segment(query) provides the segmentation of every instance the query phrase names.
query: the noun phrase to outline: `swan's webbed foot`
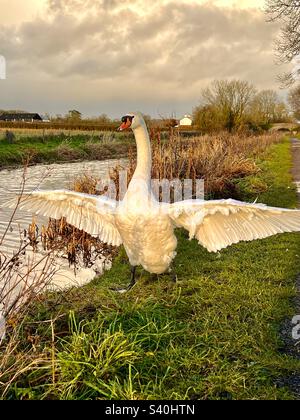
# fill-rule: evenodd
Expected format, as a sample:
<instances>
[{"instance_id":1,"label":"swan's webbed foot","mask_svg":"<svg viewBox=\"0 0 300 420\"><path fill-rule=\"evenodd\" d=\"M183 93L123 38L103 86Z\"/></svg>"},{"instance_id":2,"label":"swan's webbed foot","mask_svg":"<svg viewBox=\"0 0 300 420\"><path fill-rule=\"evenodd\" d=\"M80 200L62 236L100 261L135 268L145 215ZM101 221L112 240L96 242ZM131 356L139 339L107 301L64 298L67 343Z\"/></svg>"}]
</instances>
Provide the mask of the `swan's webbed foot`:
<instances>
[{"instance_id":1,"label":"swan's webbed foot","mask_svg":"<svg viewBox=\"0 0 300 420\"><path fill-rule=\"evenodd\" d=\"M135 278L136 270L136 266L132 266L131 269L131 280L129 284L126 288L121 288L111 289L113 290L120 293L125 293L129 291L135 286L136 282Z\"/></svg>"}]
</instances>

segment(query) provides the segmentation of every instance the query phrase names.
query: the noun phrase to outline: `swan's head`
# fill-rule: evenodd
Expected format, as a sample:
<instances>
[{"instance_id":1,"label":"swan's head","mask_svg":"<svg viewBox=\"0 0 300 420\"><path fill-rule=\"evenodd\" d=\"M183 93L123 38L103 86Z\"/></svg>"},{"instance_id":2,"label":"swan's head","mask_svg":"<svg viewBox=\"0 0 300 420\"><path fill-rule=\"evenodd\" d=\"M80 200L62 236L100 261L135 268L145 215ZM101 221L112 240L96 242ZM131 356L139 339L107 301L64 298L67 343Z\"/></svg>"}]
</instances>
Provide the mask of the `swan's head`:
<instances>
[{"instance_id":1,"label":"swan's head","mask_svg":"<svg viewBox=\"0 0 300 420\"><path fill-rule=\"evenodd\" d=\"M121 126L119 127L119 131L122 131L130 128L133 130L139 127L140 126L145 126L145 122L143 117L141 113L137 112L138 113L130 113L123 116L121 120L122 122Z\"/></svg>"}]
</instances>

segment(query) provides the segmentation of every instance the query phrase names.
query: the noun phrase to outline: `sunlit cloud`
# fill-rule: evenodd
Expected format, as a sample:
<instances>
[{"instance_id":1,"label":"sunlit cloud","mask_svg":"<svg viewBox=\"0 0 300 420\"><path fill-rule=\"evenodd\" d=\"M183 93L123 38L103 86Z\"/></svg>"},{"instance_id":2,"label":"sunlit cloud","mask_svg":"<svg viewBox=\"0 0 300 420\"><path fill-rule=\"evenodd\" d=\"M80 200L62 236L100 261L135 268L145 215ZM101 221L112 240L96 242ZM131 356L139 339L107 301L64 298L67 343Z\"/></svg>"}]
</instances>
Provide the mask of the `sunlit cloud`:
<instances>
[{"instance_id":1,"label":"sunlit cloud","mask_svg":"<svg viewBox=\"0 0 300 420\"><path fill-rule=\"evenodd\" d=\"M8 77L1 87L6 107L21 108L55 113L64 112L70 107L77 107L86 114L109 113L115 116L124 110L138 108L151 113L190 112L199 100L201 89L214 79L225 78L238 78L251 81L259 87L276 88L275 76L279 70L274 64L272 44L278 30L278 26L265 23L265 17L261 9L263 1L245 1L159 0L28 0L29 13L9 24L8 5L6 10L7 22L0 22L0 53L7 58ZM10 0L10 3L24 4L21 0ZM0 0L0 4L7 4L6 0Z\"/></svg>"},{"instance_id":2,"label":"sunlit cloud","mask_svg":"<svg viewBox=\"0 0 300 420\"><path fill-rule=\"evenodd\" d=\"M21 22L29 21L35 18L36 15L45 13L47 4L47 0L0 0L0 25L8 25L15 24L17 25L23 23Z\"/></svg>"}]
</instances>

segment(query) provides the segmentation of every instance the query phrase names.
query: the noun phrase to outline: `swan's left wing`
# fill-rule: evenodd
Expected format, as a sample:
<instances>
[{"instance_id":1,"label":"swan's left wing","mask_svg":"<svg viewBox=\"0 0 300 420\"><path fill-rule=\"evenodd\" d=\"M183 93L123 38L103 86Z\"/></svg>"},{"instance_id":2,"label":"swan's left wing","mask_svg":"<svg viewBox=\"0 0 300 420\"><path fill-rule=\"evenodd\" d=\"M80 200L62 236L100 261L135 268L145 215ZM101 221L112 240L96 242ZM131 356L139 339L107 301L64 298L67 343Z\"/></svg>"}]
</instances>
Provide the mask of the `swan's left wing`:
<instances>
[{"instance_id":1,"label":"swan's left wing","mask_svg":"<svg viewBox=\"0 0 300 420\"><path fill-rule=\"evenodd\" d=\"M165 209L177 227L182 227L189 231L190 239L196 237L201 244L211 252L216 252L232 244L242 241L250 241L256 239L265 238L278 233L300 231L300 210L293 210L273 207L269 207L263 204L246 203L230 199L225 200L213 200L209 201L199 200L188 200L171 204Z\"/></svg>"},{"instance_id":2,"label":"swan's left wing","mask_svg":"<svg viewBox=\"0 0 300 420\"><path fill-rule=\"evenodd\" d=\"M117 202L105 197L86 194L63 190L53 190L51 191L35 191L28 195L20 197L19 208L24 209L33 213L57 219L65 217L67 222L75 227L92 235L109 244L118 246L123 243L115 223L115 215ZM13 208L16 204L16 200L12 200L8 205Z\"/></svg>"}]
</instances>

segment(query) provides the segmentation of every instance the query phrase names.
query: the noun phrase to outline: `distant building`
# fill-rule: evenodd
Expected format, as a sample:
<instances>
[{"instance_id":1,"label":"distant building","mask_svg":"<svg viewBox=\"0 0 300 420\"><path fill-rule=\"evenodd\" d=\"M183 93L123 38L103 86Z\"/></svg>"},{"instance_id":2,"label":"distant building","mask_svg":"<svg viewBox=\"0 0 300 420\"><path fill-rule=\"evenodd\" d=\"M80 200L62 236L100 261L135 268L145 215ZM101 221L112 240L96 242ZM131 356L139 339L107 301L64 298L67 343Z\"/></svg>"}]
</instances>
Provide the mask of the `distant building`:
<instances>
[{"instance_id":1,"label":"distant building","mask_svg":"<svg viewBox=\"0 0 300 420\"><path fill-rule=\"evenodd\" d=\"M42 116L42 121L45 122L51 122L51 121L48 115L42 115L41 118Z\"/></svg>"},{"instance_id":2,"label":"distant building","mask_svg":"<svg viewBox=\"0 0 300 420\"><path fill-rule=\"evenodd\" d=\"M4 113L0 114L0 121L15 122L20 121L27 122L42 121L42 119L40 115L36 113Z\"/></svg>"},{"instance_id":3,"label":"distant building","mask_svg":"<svg viewBox=\"0 0 300 420\"><path fill-rule=\"evenodd\" d=\"M179 125L180 126L191 126L192 124L192 119L190 115L186 115L180 120Z\"/></svg>"}]
</instances>

